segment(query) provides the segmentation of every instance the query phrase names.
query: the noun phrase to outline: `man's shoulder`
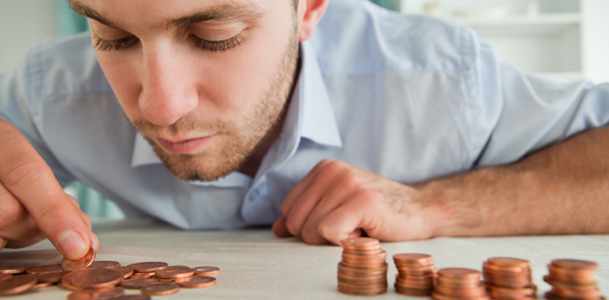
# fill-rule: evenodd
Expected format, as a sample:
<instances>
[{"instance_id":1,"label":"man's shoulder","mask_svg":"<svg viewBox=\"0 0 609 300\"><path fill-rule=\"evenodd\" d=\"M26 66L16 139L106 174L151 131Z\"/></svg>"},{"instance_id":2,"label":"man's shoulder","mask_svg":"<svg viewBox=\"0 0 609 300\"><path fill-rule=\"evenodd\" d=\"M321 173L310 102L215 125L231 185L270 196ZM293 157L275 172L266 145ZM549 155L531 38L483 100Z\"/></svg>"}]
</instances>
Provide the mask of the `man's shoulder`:
<instances>
[{"instance_id":1,"label":"man's shoulder","mask_svg":"<svg viewBox=\"0 0 609 300\"><path fill-rule=\"evenodd\" d=\"M364 0L331 0L326 14L320 23L317 31L312 40L323 71L366 72L395 69L425 71L451 71L468 67L463 64L464 57L476 52L480 42L472 28L451 21L420 15L407 15L385 9Z\"/></svg>"},{"instance_id":2,"label":"man's shoulder","mask_svg":"<svg viewBox=\"0 0 609 300\"><path fill-rule=\"evenodd\" d=\"M40 98L74 94L113 93L98 63L91 45L90 35L86 33L76 35L50 38L40 42L29 49L21 66L23 78L28 82L28 87L33 98Z\"/></svg>"}]
</instances>

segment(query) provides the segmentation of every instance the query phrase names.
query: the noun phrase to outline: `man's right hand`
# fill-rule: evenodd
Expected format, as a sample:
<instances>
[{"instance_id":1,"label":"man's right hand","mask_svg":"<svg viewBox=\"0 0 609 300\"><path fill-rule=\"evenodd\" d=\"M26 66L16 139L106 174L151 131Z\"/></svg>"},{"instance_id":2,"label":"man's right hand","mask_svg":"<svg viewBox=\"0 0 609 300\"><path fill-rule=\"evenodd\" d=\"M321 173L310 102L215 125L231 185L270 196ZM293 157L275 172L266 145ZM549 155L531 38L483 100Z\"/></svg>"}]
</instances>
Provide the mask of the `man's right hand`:
<instances>
[{"instance_id":1,"label":"man's right hand","mask_svg":"<svg viewBox=\"0 0 609 300\"><path fill-rule=\"evenodd\" d=\"M16 248L28 246L38 242L47 237L64 257L71 259L80 259L92 248L97 252L98 244L97 237L92 233L91 220L85 213L81 211L77 201L65 193L49 167L25 138L14 126L4 120L0 119L0 248Z\"/></svg>"}]
</instances>

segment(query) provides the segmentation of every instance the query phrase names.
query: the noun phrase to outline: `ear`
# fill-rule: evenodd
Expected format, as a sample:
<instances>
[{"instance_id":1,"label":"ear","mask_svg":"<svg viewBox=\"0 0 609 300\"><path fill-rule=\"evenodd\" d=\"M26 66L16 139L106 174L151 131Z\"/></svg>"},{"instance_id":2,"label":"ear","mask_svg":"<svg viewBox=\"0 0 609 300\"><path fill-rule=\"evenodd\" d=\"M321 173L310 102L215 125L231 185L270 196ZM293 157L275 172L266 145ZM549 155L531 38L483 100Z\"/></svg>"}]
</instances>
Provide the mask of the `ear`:
<instances>
[{"instance_id":1,"label":"ear","mask_svg":"<svg viewBox=\"0 0 609 300\"><path fill-rule=\"evenodd\" d=\"M298 7L298 31L299 41L303 41L309 39L313 34L317 25L325 12L328 5L329 0L300 0Z\"/></svg>"}]
</instances>

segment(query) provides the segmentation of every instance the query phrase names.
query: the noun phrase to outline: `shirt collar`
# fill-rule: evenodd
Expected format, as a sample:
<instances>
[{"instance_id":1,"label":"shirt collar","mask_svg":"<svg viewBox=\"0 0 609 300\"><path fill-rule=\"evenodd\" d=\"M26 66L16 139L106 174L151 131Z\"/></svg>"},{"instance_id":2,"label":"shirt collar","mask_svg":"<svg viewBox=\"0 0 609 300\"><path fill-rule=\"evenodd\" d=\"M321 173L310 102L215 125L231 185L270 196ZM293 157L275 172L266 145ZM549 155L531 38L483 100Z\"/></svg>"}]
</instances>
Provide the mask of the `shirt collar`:
<instances>
[{"instance_id":1,"label":"shirt collar","mask_svg":"<svg viewBox=\"0 0 609 300\"><path fill-rule=\"evenodd\" d=\"M293 155L297 149L300 138L306 138L321 145L337 147L342 147L342 143L330 101L314 50L306 41L301 44L301 71L292 96L282 131L281 138L282 148L289 150L280 160L282 161ZM134 168L141 166L162 163L150 145L141 134L136 133L131 165ZM195 182L195 184L221 186L241 186L250 178L235 171L226 177L213 182Z\"/></svg>"}]
</instances>

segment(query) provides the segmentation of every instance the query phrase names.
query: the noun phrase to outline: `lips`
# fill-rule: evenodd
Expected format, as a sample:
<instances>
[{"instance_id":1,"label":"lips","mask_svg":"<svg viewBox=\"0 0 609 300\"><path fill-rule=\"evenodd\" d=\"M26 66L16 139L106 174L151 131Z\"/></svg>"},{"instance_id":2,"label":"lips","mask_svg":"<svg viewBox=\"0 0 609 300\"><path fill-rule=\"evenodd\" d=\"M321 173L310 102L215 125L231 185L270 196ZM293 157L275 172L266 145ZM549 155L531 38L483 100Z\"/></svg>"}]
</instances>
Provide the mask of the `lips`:
<instances>
[{"instance_id":1,"label":"lips","mask_svg":"<svg viewBox=\"0 0 609 300\"><path fill-rule=\"evenodd\" d=\"M156 138L159 145L169 152L176 154L191 154L195 152L201 148L206 144L215 136L213 135L207 136L198 138L176 141L172 141L160 138Z\"/></svg>"}]
</instances>

